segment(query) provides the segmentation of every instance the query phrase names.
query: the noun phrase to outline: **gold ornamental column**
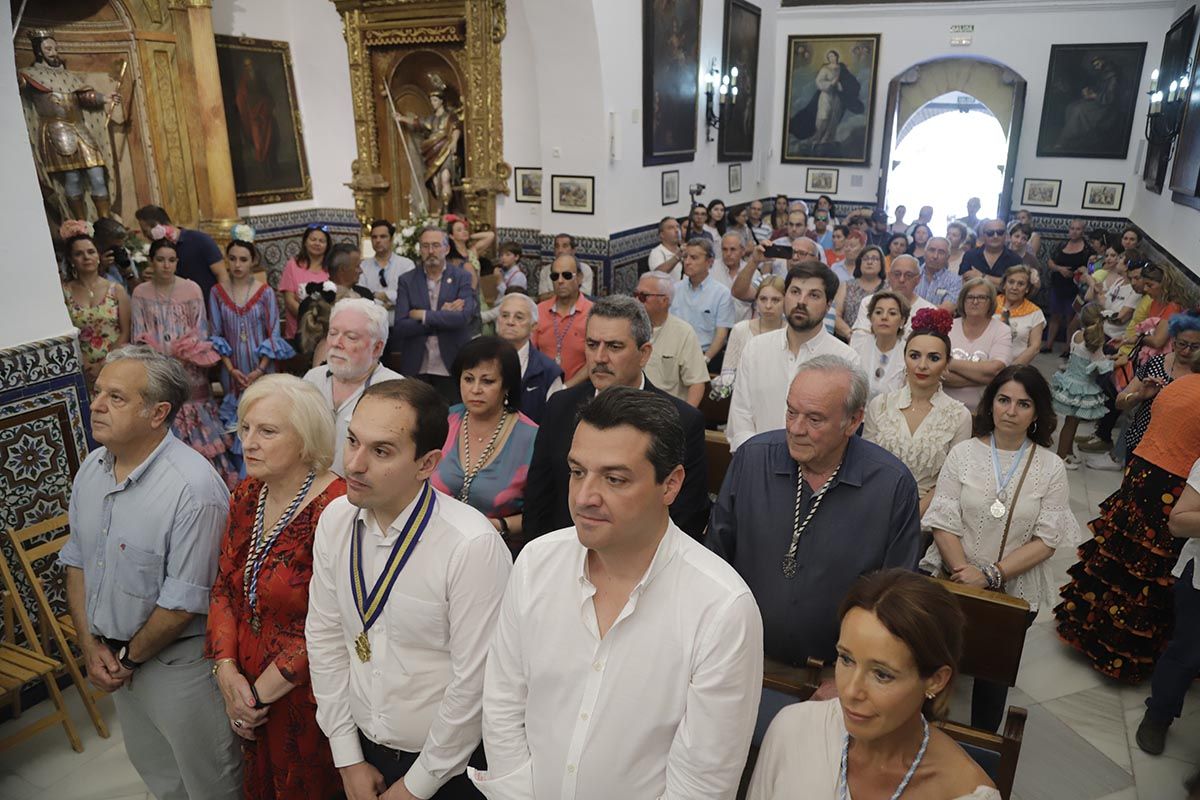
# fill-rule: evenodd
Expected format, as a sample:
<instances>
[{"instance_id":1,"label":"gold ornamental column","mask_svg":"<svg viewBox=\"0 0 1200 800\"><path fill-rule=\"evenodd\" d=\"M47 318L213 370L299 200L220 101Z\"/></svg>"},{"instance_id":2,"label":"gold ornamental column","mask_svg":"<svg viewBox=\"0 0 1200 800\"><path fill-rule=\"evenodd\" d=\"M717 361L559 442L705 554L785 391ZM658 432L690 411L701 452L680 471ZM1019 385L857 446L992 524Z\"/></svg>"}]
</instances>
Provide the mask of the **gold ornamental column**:
<instances>
[{"instance_id":1,"label":"gold ornamental column","mask_svg":"<svg viewBox=\"0 0 1200 800\"><path fill-rule=\"evenodd\" d=\"M175 13L182 57L190 63L191 70L181 69L181 76L193 95L191 106L193 133L191 140L195 178L200 214L199 227L223 242L228 240L230 228L239 221L223 97L220 81L212 20L212 0L172 0L171 9Z\"/></svg>"}]
</instances>

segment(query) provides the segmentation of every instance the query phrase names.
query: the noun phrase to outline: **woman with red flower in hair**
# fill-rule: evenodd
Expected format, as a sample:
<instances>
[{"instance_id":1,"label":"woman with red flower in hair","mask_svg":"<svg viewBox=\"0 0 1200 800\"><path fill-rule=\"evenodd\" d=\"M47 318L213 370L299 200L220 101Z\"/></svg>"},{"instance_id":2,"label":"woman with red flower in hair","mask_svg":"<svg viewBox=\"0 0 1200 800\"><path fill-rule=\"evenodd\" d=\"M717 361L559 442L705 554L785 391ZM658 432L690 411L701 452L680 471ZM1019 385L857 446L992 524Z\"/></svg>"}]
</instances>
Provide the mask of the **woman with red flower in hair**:
<instances>
[{"instance_id":1,"label":"woman with red flower in hair","mask_svg":"<svg viewBox=\"0 0 1200 800\"><path fill-rule=\"evenodd\" d=\"M923 516L931 501L938 475L951 448L971 436L971 416L966 407L942 392L942 379L951 361L949 332L953 322L951 313L944 309L921 309L914 315L911 333L908 337L903 350L906 371L905 385L894 391L876 396L868 404L865 415L864 438L886 449L902 461L915 476L920 494L920 511Z\"/></svg>"}]
</instances>

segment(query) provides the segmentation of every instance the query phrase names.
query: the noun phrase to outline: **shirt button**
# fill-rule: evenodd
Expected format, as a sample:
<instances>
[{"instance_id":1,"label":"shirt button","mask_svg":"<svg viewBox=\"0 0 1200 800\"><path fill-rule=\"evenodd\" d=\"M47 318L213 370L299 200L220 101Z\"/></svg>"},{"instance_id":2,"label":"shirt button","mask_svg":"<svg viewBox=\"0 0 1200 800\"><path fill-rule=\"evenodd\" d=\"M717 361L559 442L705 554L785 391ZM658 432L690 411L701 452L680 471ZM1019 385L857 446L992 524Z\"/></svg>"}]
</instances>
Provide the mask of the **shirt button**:
<instances>
[{"instance_id":1,"label":"shirt button","mask_svg":"<svg viewBox=\"0 0 1200 800\"><path fill-rule=\"evenodd\" d=\"M593 665L594 670L599 671L601 671L603 666L602 662L598 661L596 661Z\"/></svg>"},{"instance_id":2,"label":"shirt button","mask_svg":"<svg viewBox=\"0 0 1200 800\"><path fill-rule=\"evenodd\" d=\"M580 715L581 720L582 720L586 721L589 717L588 713L584 712Z\"/></svg>"},{"instance_id":3,"label":"shirt button","mask_svg":"<svg viewBox=\"0 0 1200 800\"><path fill-rule=\"evenodd\" d=\"M374 676L376 677L380 677L382 673L381 674L381 670L377 669L373 671Z\"/></svg>"},{"instance_id":4,"label":"shirt button","mask_svg":"<svg viewBox=\"0 0 1200 800\"><path fill-rule=\"evenodd\" d=\"M575 765L571 764L569 764L566 769L569 774L573 774L575 771Z\"/></svg>"}]
</instances>

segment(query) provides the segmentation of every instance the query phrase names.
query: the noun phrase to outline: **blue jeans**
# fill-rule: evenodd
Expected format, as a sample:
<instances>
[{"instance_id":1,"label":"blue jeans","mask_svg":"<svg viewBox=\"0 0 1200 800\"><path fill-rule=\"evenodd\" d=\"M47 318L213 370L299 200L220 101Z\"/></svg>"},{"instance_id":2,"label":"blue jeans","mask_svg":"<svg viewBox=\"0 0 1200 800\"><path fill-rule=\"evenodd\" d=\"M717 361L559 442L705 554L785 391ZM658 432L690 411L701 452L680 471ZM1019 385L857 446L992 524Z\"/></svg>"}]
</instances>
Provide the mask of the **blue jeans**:
<instances>
[{"instance_id":1,"label":"blue jeans","mask_svg":"<svg viewBox=\"0 0 1200 800\"><path fill-rule=\"evenodd\" d=\"M90 194L94 197L105 198L109 195L105 177L105 169L102 165L85 169L70 170L62 173L65 195L70 198L78 198L83 196L83 178L85 174L89 184Z\"/></svg>"},{"instance_id":2,"label":"blue jeans","mask_svg":"<svg viewBox=\"0 0 1200 800\"><path fill-rule=\"evenodd\" d=\"M1200 672L1200 591L1193 586L1194 562L1187 566L1174 585L1174 628L1172 638L1157 662L1151 681L1151 695L1145 702L1150 718L1161 724L1169 724L1181 714L1185 696L1193 680Z\"/></svg>"}]
</instances>

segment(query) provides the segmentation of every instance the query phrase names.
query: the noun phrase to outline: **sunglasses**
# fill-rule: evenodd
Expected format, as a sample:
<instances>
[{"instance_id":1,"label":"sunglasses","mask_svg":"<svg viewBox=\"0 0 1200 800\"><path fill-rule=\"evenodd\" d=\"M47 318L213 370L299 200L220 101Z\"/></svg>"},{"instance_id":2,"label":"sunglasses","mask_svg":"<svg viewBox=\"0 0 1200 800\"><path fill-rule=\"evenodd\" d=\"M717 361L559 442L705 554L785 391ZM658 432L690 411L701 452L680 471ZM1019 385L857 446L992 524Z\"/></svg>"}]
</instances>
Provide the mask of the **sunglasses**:
<instances>
[{"instance_id":1,"label":"sunglasses","mask_svg":"<svg viewBox=\"0 0 1200 800\"><path fill-rule=\"evenodd\" d=\"M310 232L315 230L319 230L325 233L329 234L329 226L326 224L314 224L307 225L306 232Z\"/></svg>"},{"instance_id":2,"label":"sunglasses","mask_svg":"<svg viewBox=\"0 0 1200 800\"><path fill-rule=\"evenodd\" d=\"M1004 229L993 229L984 231L983 234L987 236L999 236L1004 235L1005 232Z\"/></svg>"},{"instance_id":3,"label":"sunglasses","mask_svg":"<svg viewBox=\"0 0 1200 800\"><path fill-rule=\"evenodd\" d=\"M560 279L565 280L570 280L574 279L576 273L572 272L551 272L550 277L552 281L556 281Z\"/></svg>"},{"instance_id":4,"label":"sunglasses","mask_svg":"<svg viewBox=\"0 0 1200 800\"><path fill-rule=\"evenodd\" d=\"M662 293L652 293L637 291L632 296L640 302L645 303L650 298L666 297L666 295Z\"/></svg>"}]
</instances>

